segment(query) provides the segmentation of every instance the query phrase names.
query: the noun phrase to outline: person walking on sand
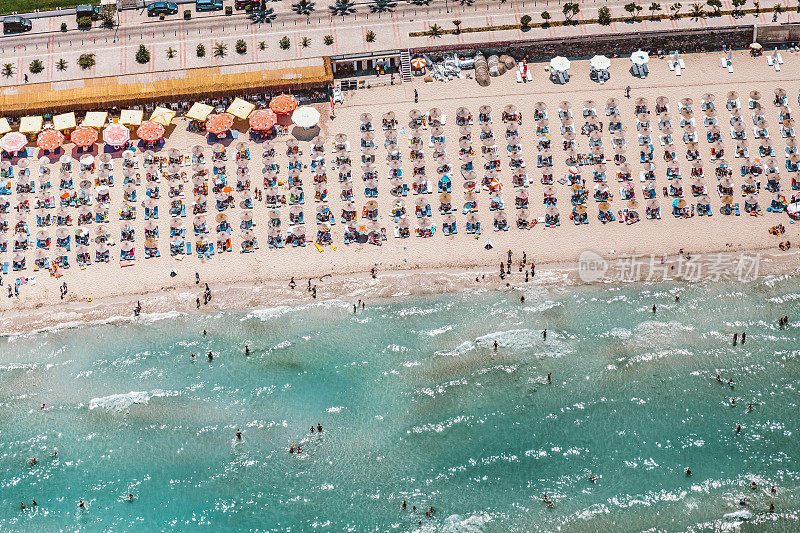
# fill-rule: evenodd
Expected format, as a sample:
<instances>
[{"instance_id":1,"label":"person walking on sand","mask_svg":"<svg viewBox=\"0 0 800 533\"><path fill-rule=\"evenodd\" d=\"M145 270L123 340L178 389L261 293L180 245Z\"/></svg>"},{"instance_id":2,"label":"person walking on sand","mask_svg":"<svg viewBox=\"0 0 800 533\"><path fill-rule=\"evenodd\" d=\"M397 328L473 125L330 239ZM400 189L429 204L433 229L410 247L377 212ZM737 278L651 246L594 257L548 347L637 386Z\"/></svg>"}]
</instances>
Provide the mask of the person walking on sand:
<instances>
[{"instance_id":1,"label":"person walking on sand","mask_svg":"<svg viewBox=\"0 0 800 533\"><path fill-rule=\"evenodd\" d=\"M296 285L294 277L293 275L290 280L289 285L290 289L294 290L296 286Z\"/></svg>"}]
</instances>

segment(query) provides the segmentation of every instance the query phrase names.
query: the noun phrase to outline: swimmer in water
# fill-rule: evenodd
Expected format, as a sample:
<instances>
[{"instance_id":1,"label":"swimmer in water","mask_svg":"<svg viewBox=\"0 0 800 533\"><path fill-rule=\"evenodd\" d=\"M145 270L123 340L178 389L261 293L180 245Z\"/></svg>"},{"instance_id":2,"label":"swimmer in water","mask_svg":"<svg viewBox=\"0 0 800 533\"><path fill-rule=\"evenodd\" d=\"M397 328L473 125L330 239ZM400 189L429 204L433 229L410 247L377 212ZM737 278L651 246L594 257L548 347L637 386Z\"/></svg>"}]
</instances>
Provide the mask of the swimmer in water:
<instances>
[{"instance_id":1,"label":"swimmer in water","mask_svg":"<svg viewBox=\"0 0 800 533\"><path fill-rule=\"evenodd\" d=\"M773 512L775 510L775 506L774 503L771 503L770 506L770 512Z\"/></svg>"},{"instance_id":2,"label":"swimmer in water","mask_svg":"<svg viewBox=\"0 0 800 533\"><path fill-rule=\"evenodd\" d=\"M86 508L83 500L80 500L79 504L79 508L84 509Z\"/></svg>"},{"instance_id":3,"label":"swimmer in water","mask_svg":"<svg viewBox=\"0 0 800 533\"><path fill-rule=\"evenodd\" d=\"M323 430L323 428L321 424L318 424L317 427L318 432L320 432L320 434Z\"/></svg>"},{"instance_id":4,"label":"swimmer in water","mask_svg":"<svg viewBox=\"0 0 800 533\"><path fill-rule=\"evenodd\" d=\"M41 410L44 410L45 409L45 405L44 402L41 406Z\"/></svg>"},{"instance_id":5,"label":"swimmer in water","mask_svg":"<svg viewBox=\"0 0 800 533\"><path fill-rule=\"evenodd\" d=\"M128 500L129 502L133 502L134 500L134 496L131 494L128 495Z\"/></svg>"},{"instance_id":6,"label":"swimmer in water","mask_svg":"<svg viewBox=\"0 0 800 533\"><path fill-rule=\"evenodd\" d=\"M312 426L310 428L310 433L312 433L313 434L315 430L315 428L316 427Z\"/></svg>"},{"instance_id":7,"label":"swimmer in water","mask_svg":"<svg viewBox=\"0 0 800 533\"><path fill-rule=\"evenodd\" d=\"M655 314L657 310L657 308L655 304L652 306L652 310L653 314Z\"/></svg>"},{"instance_id":8,"label":"swimmer in water","mask_svg":"<svg viewBox=\"0 0 800 533\"><path fill-rule=\"evenodd\" d=\"M717 374L716 380L721 383L722 381L720 374Z\"/></svg>"},{"instance_id":9,"label":"swimmer in water","mask_svg":"<svg viewBox=\"0 0 800 533\"><path fill-rule=\"evenodd\" d=\"M589 479L591 483L595 483L597 479L596 476L592 475L591 475Z\"/></svg>"},{"instance_id":10,"label":"swimmer in water","mask_svg":"<svg viewBox=\"0 0 800 533\"><path fill-rule=\"evenodd\" d=\"M30 460L30 465L33 466L37 465L38 463L37 457L36 459L35 457Z\"/></svg>"},{"instance_id":11,"label":"swimmer in water","mask_svg":"<svg viewBox=\"0 0 800 533\"><path fill-rule=\"evenodd\" d=\"M404 500L402 503L401 507L404 511L407 507L407 502Z\"/></svg>"},{"instance_id":12,"label":"swimmer in water","mask_svg":"<svg viewBox=\"0 0 800 533\"><path fill-rule=\"evenodd\" d=\"M245 355L249 355L250 354L250 350L248 345L246 345L245 350Z\"/></svg>"},{"instance_id":13,"label":"swimmer in water","mask_svg":"<svg viewBox=\"0 0 800 533\"><path fill-rule=\"evenodd\" d=\"M752 490L756 490L757 489L757 485L755 481L751 482L751 488Z\"/></svg>"},{"instance_id":14,"label":"swimmer in water","mask_svg":"<svg viewBox=\"0 0 800 533\"><path fill-rule=\"evenodd\" d=\"M734 383L732 379L733 378L730 378L728 384L730 388L733 388L734 387Z\"/></svg>"},{"instance_id":15,"label":"swimmer in water","mask_svg":"<svg viewBox=\"0 0 800 533\"><path fill-rule=\"evenodd\" d=\"M772 494L775 494L777 492L775 487L773 486L772 485L770 490Z\"/></svg>"},{"instance_id":16,"label":"swimmer in water","mask_svg":"<svg viewBox=\"0 0 800 533\"><path fill-rule=\"evenodd\" d=\"M241 429L237 429L236 434L238 440L242 440L242 434L240 430Z\"/></svg>"},{"instance_id":17,"label":"swimmer in water","mask_svg":"<svg viewBox=\"0 0 800 533\"><path fill-rule=\"evenodd\" d=\"M494 347L494 351L497 351L498 347L498 344L496 340L495 340L493 345Z\"/></svg>"},{"instance_id":18,"label":"swimmer in water","mask_svg":"<svg viewBox=\"0 0 800 533\"><path fill-rule=\"evenodd\" d=\"M24 511L26 510L26 507L23 501L21 504L21 510Z\"/></svg>"},{"instance_id":19,"label":"swimmer in water","mask_svg":"<svg viewBox=\"0 0 800 533\"><path fill-rule=\"evenodd\" d=\"M741 426L739 425L737 425L736 430L735 429L736 433L736 434L740 434L741 430Z\"/></svg>"},{"instance_id":20,"label":"swimmer in water","mask_svg":"<svg viewBox=\"0 0 800 533\"><path fill-rule=\"evenodd\" d=\"M688 469L686 471L686 477L690 477L691 475L691 471L692 470Z\"/></svg>"},{"instance_id":21,"label":"swimmer in water","mask_svg":"<svg viewBox=\"0 0 800 533\"><path fill-rule=\"evenodd\" d=\"M213 357L213 353L209 351L207 355L209 361L213 361L214 355Z\"/></svg>"},{"instance_id":22,"label":"swimmer in water","mask_svg":"<svg viewBox=\"0 0 800 533\"><path fill-rule=\"evenodd\" d=\"M747 409L748 411L752 411L753 407L752 404L748 404L748 408Z\"/></svg>"},{"instance_id":23,"label":"swimmer in water","mask_svg":"<svg viewBox=\"0 0 800 533\"><path fill-rule=\"evenodd\" d=\"M551 383L551 374L552 373L548 372L547 379L548 383Z\"/></svg>"}]
</instances>

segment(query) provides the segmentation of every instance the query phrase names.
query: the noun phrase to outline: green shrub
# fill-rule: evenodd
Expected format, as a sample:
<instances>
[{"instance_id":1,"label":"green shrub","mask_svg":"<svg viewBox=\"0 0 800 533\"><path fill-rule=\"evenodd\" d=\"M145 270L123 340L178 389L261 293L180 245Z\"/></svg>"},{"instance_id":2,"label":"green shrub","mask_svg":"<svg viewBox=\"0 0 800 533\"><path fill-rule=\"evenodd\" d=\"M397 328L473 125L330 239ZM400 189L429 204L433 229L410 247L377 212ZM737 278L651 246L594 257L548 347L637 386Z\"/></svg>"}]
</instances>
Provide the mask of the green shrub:
<instances>
[{"instance_id":1,"label":"green shrub","mask_svg":"<svg viewBox=\"0 0 800 533\"><path fill-rule=\"evenodd\" d=\"M598 24L606 26L611 25L612 21L611 13L609 7L604 6L599 9L598 14Z\"/></svg>"},{"instance_id":2,"label":"green shrub","mask_svg":"<svg viewBox=\"0 0 800 533\"><path fill-rule=\"evenodd\" d=\"M329 46L333 44L334 43L334 39L332 35L325 35L323 39L324 44Z\"/></svg>"},{"instance_id":3,"label":"green shrub","mask_svg":"<svg viewBox=\"0 0 800 533\"><path fill-rule=\"evenodd\" d=\"M85 16L78 18L77 22L79 30L80 29L90 29L92 25L92 21L91 17Z\"/></svg>"},{"instance_id":4,"label":"green shrub","mask_svg":"<svg viewBox=\"0 0 800 533\"><path fill-rule=\"evenodd\" d=\"M225 14L229 16L232 15L233 11L233 10L232 6L226 6L225 9Z\"/></svg>"},{"instance_id":5,"label":"green shrub","mask_svg":"<svg viewBox=\"0 0 800 533\"><path fill-rule=\"evenodd\" d=\"M198 44L196 49L196 53L197 57L204 57L206 52L205 48L203 44Z\"/></svg>"},{"instance_id":6,"label":"green shrub","mask_svg":"<svg viewBox=\"0 0 800 533\"><path fill-rule=\"evenodd\" d=\"M280 48L284 50L288 49L290 47L291 43L291 42L288 36L284 36L284 37L280 39L279 44Z\"/></svg>"},{"instance_id":7,"label":"green shrub","mask_svg":"<svg viewBox=\"0 0 800 533\"><path fill-rule=\"evenodd\" d=\"M524 28L527 28L533 19L528 15L523 15L520 19L521 26Z\"/></svg>"},{"instance_id":8,"label":"green shrub","mask_svg":"<svg viewBox=\"0 0 800 533\"><path fill-rule=\"evenodd\" d=\"M62 22L60 27L62 32L66 32L67 30L67 24L63 22Z\"/></svg>"},{"instance_id":9,"label":"green shrub","mask_svg":"<svg viewBox=\"0 0 800 533\"><path fill-rule=\"evenodd\" d=\"M191 19L191 12L189 9L185 9L187 10L184 10L184 19L188 20Z\"/></svg>"},{"instance_id":10,"label":"green shrub","mask_svg":"<svg viewBox=\"0 0 800 533\"><path fill-rule=\"evenodd\" d=\"M85 53L80 55L77 62L79 66L83 69L89 69L93 67L96 63L95 54L93 53Z\"/></svg>"},{"instance_id":11,"label":"green shrub","mask_svg":"<svg viewBox=\"0 0 800 533\"><path fill-rule=\"evenodd\" d=\"M147 64L150 60L150 52L145 45L141 44L135 55L135 60L140 64Z\"/></svg>"},{"instance_id":12,"label":"green shrub","mask_svg":"<svg viewBox=\"0 0 800 533\"><path fill-rule=\"evenodd\" d=\"M375 41L376 35L374 31L371 30L366 33L365 38L368 43L371 43Z\"/></svg>"},{"instance_id":13,"label":"green shrub","mask_svg":"<svg viewBox=\"0 0 800 533\"><path fill-rule=\"evenodd\" d=\"M247 49L247 45L245 41L241 39L240 39L236 41L235 45L235 49L237 53L241 55L246 53Z\"/></svg>"}]
</instances>

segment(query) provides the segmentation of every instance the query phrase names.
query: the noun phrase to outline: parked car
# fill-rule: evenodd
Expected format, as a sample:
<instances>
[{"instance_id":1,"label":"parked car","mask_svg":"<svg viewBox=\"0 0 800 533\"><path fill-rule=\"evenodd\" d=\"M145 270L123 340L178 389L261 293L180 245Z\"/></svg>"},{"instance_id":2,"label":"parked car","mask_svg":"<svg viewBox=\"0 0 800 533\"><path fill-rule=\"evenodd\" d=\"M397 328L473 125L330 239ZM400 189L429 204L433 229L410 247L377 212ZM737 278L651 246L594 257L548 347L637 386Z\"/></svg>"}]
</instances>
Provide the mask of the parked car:
<instances>
[{"instance_id":1,"label":"parked car","mask_svg":"<svg viewBox=\"0 0 800 533\"><path fill-rule=\"evenodd\" d=\"M203 11L215 11L223 9L223 4L222 0L196 0L196 11L200 12Z\"/></svg>"},{"instance_id":2,"label":"parked car","mask_svg":"<svg viewBox=\"0 0 800 533\"><path fill-rule=\"evenodd\" d=\"M176 14L178 10L177 4L170 2L153 2L147 6L148 16L170 15Z\"/></svg>"},{"instance_id":3,"label":"parked car","mask_svg":"<svg viewBox=\"0 0 800 533\"><path fill-rule=\"evenodd\" d=\"M14 33L20 33L30 31L32 28L32 24L30 20L20 16L8 16L3 19L3 30L5 34Z\"/></svg>"},{"instance_id":4,"label":"parked car","mask_svg":"<svg viewBox=\"0 0 800 533\"><path fill-rule=\"evenodd\" d=\"M76 8L76 18L80 19L83 17L88 17L92 20L96 20L100 17L101 11L100 6L88 5L78 5Z\"/></svg>"},{"instance_id":5,"label":"parked car","mask_svg":"<svg viewBox=\"0 0 800 533\"><path fill-rule=\"evenodd\" d=\"M261 3L260 0L235 0L235 8L238 10L245 9L251 5L254 9L260 6Z\"/></svg>"}]
</instances>

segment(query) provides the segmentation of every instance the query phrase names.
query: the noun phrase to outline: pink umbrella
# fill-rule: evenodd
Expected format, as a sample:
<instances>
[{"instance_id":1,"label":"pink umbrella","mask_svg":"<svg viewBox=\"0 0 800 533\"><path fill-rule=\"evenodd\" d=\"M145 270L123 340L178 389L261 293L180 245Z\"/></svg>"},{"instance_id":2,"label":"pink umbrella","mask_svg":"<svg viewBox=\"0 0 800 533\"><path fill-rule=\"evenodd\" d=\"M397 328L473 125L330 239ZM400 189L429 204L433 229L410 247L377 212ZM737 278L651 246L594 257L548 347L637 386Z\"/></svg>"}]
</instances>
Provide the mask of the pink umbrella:
<instances>
[{"instance_id":1,"label":"pink umbrella","mask_svg":"<svg viewBox=\"0 0 800 533\"><path fill-rule=\"evenodd\" d=\"M103 141L110 146L119 147L125 145L130 138L130 130L124 125L117 123L112 123L103 130Z\"/></svg>"},{"instance_id":2,"label":"pink umbrella","mask_svg":"<svg viewBox=\"0 0 800 533\"><path fill-rule=\"evenodd\" d=\"M0 140L0 148L7 152L17 152L23 149L27 144L27 139L24 134L17 132L7 132Z\"/></svg>"}]
</instances>

